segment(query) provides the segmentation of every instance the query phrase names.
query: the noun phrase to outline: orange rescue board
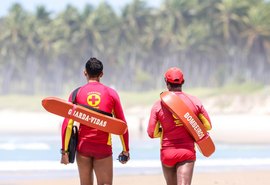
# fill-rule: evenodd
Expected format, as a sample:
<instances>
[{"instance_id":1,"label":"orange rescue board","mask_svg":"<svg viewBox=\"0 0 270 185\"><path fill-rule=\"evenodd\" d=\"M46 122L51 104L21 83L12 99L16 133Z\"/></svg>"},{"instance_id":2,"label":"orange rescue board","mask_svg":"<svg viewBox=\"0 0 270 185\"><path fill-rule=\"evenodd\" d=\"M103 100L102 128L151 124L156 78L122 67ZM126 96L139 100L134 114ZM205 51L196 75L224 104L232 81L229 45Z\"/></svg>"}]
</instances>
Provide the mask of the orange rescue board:
<instances>
[{"instance_id":1,"label":"orange rescue board","mask_svg":"<svg viewBox=\"0 0 270 185\"><path fill-rule=\"evenodd\" d=\"M122 135L126 132L127 128L127 124L123 121L119 119L102 114L88 109L79 105L74 104L65 100L55 97L48 97L42 100L42 106L49 112L63 117L72 119L84 125L106 132L118 135Z\"/></svg>"},{"instance_id":2,"label":"orange rescue board","mask_svg":"<svg viewBox=\"0 0 270 185\"><path fill-rule=\"evenodd\" d=\"M215 150L215 146L211 138L205 128L203 124L200 120L194 113L177 95L172 92L162 92L160 96L164 106L169 110L172 112L180 119L187 130L194 139L200 151L204 156L208 157L212 154L213 154Z\"/></svg>"}]
</instances>

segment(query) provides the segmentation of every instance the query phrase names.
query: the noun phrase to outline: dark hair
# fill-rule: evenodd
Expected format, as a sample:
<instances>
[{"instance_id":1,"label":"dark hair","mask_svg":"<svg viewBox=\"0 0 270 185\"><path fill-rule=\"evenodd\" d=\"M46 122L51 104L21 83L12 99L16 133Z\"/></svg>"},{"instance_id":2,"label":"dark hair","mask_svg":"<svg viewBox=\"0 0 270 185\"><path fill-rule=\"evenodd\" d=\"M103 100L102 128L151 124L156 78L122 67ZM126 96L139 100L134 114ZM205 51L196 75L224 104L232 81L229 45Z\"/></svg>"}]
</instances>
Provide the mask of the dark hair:
<instances>
[{"instance_id":1,"label":"dark hair","mask_svg":"<svg viewBox=\"0 0 270 185\"><path fill-rule=\"evenodd\" d=\"M171 87L172 88L177 88L182 87L182 84L179 84L167 82Z\"/></svg>"},{"instance_id":2,"label":"dark hair","mask_svg":"<svg viewBox=\"0 0 270 185\"><path fill-rule=\"evenodd\" d=\"M86 62L85 69L86 67L86 71L90 78L91 77L98 77L103 71L103 65L101 61L95 58L91 58Z\"/></svg>"},{"instance_id":3,"label":"dark hair","mask_svg":"<svg viewBox=\"0 0 270 185\"><path fill-rule=\"evenodd\" d=\"M167 87L169 85L171 90L175 90L180 89L182 90L182 85L184 84L184 80L182 84L171 83L166 81Z\"/></svg>"}]
</instances>

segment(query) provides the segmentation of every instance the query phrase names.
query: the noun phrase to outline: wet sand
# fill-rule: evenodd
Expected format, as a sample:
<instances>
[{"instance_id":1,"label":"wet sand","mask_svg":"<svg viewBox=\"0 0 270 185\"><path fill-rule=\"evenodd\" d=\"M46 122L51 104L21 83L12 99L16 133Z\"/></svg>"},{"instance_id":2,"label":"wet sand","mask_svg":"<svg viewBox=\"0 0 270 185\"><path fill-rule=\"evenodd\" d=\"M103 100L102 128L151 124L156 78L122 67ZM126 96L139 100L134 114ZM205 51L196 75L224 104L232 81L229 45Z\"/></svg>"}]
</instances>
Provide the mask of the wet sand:
<instances>
[{"instance_id":1,"label":"wet sand","mask_svg":"<svg viewBox=\"0 0 270 185\"><path fill-rule=\"evenodd\" d=\"M265 171L262 170L258 171L240 171L204 172L200 172L194 173L192 185L252 185L256 184L261 185L269 185L269 179L270 171L265 170ZM165 181L162 174L158 174L154 175L121 175L114 176L114 185L147 185L151 184L160 185L165 185ZM43 179L21 180L17 180L15 179L7 181L0 180L0 185L34 185L32 184L39 185L79 185L79 178L56 178L52 179Z\"/></svg>"}]
</instances>

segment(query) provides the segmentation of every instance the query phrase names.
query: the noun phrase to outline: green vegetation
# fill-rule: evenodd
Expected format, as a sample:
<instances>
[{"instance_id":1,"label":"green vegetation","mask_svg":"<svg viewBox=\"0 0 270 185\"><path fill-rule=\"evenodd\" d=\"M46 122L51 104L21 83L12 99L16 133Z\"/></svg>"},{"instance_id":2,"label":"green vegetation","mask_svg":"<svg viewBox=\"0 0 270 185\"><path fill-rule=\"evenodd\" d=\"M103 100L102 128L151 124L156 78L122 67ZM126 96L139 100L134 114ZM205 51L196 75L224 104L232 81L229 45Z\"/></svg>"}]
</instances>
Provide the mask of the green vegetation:
<instances>
[{"instance_id":1,"label":"green vegetation","mask_svg":"<svg viewBox=\"0 0 270 185\"><path fill-rule=\"evenodd\" d=\"M270 2L263 0L164 0L159 7L149 7L144 0L133 0L119 12L114 11L112 7L103 0L96 8L90 4L81 9L68 4L63 11L52 13L43 6L38 6L34 12L28 11L18 3L12 5L8 13L0 18L0 95L17 94L37 95L42 94L62 95L83 81L82 71L87 58L95 56L104 62L104 70L105 74L102 80L106 84L112 85L122 91L149 91L155 89L161 89L163 85L163 75L166 69L172 66L178 66L183 70L188 87L192 88L201 87L216 88L214 93L218 94L222 91L226 92L233 88L238 88L238 84L245 84L242 92L253 91L248 82L252 82L264 85L269 84L270 80ZM201 90L203 94L208 94L206 90Z\"/></svg>"},{"instance_id":2,"label":"green vegetation","mask_svg":"<svg viewBox=\"0 0 270 185\"><path fill-rule=\"evenodd\" d=\"M157 89L156 91L138 92L120 92L119 94L122 102L125 107L138 106L148 106L152 104L157 100L158 100L159 96L159 95L162 91L163 90L158 91Z\"/></svg>"},{"instance_id":3,"label":"green vegetation","mask_svg":"<svg viewBox=\"0 0 270 185\"><path fill-rule=\"evenodd\" d=\"M41 101L43 97L39 96L34 96L16 95L5 95L0 97L1 106L0 104L0 110L6 110L12 109L10 110L27 111L38 111L42 110Z\"/></svg>"},{"instance_id":4,"label":"green vegetation","mask_svg":"<svg viewBox=\"0 0 270 185\"><path fill-rule=\"evenodd\" d=\"M229 85L222 88L194 88L186 89L185 92L192 94L204 100L208 98L218 97L221 96L228 95L232 97L235 96L243 96L247 97L250 95L254 96L255 95L260 96L264 96L269 94L269 87L264 87L260 85L252 84L245 84L241 85ZM0 96L0 100L1 104L0 106L0 110L7 109L22 111L39 111L43 110L41 105L41 101L45 96L37 96L15 95L6 95L4 96ZM151 106L155 101L159 99L159 94L165 89L161 90L141 92L120 92L119 95L123 105L126 108L137 106ZM67 96L61 96L60 98L66 99Z\"/></svg>"},{"instance_id":5,"label":"green vegetation","mask_svg":"<svg viewBox=\"0 0 270 185\"><path fill-rule=\"evenodd\" d=\"M186 93L187 92L191 94L193 94L199 97L205 98L210 97L224 95L245 95L258 94L265 89L265 88L266 87L261 84L246 82L247 83L239 84L234 83L232 84L228 84L224 86L216 88L195 88L187 89Z\"/></svg>"}]
</instances>

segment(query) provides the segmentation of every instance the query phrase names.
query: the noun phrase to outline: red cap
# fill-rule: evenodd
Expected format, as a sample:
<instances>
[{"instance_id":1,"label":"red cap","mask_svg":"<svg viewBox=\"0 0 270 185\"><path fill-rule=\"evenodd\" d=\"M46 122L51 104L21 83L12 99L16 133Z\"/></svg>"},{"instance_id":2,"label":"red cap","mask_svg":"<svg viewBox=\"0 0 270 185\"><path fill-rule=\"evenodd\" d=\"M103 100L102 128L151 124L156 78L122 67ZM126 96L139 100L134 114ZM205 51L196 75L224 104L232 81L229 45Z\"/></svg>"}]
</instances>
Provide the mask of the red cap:
<instances>
[{"instance_id":1,"label":"red cap","mask_svg":"<svg viewBox=\"0 0 270 185\"><path fill-rule=\"evenodd\" d=\"M165 74L165 80L168 82L176 84L182 84L184 81L184 77L182 72L179 68L175 67L171 67L173 68L169 68Z\"/></svg>"}]
</instances>

